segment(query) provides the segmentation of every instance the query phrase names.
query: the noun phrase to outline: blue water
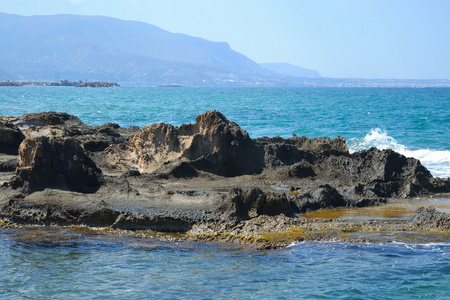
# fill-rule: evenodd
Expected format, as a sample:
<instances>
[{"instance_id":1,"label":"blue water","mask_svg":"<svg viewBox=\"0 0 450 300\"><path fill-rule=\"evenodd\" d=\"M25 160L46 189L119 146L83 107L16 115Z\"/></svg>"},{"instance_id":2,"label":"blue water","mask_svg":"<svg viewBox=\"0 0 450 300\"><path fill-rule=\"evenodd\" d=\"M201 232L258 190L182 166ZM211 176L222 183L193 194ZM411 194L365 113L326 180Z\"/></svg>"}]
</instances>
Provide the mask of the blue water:
<instances>
[{"instance_id":1,"label":"blue water","mask_svg":"<svg viewBox=\"0 0 450 300\"><path fill-rule=\"evenodd\" d=\"M166 242L127 236L103 236L79 234L67 230L48 229L0 229L0 299L157 299L161 298L204 299L216 298L229 299L394 299L431 298L450 299L450 242L439 244L410 244L392 243L359 244L307 242L280 250L258 251L239 246ZM126 87L103 89L63 87L0 87L0 114L13 116L42 111L58 111L73 114L89 125L100 125L107 122L113 122L125 127L133 125L142 127L152 123L163 122L177 125L194 121L195 116L209 110L219 110L250 133L251 137L305 135L310 137L321 136L344 136L351 151L356 151L374 146L393 149L409 156L418 158L435 176L450 177L450 89L326 88L315 89L281 88L172 88Z\"/></svg>"},{"instance_id":2,"label":"blue water","mask_svg":"<svg viewBox=\"0 0 450 300\"><path fill-rule=\"evenodd\" d=\"M77 116L88 125L100 125L110 121L125 127L133 125L143 127L152 123L164 122L178 125L195 121L195 116L209 110L218 110L225 114L229 120L236 122L254 138L278 135L289 138L293 133L310 137L321 136L337 137L342 136L346 138L352 151L364 149L374 146L384 149L391 148L407 156L418 158L435 176L446 177L450 176L450 88L427 88L421 89L401 88L194 88L126 87L103 89L60 87L0 87L0 115L20 116L25 113L48 111L66 112Z\"/></svg>"},{"instance_id":3,"label":"blue water","mask_svg":"<svg viewBox=\"0 0 450 300\"><path fill-rule=\"evenodd\" d=\"M172 299L390 299L434 298L448 299L450 292L450 244L358 244L310 242L301 243L282 250L258 251L236 246L224 245L163 242L143 238L129 237L82 235L58 231L39 233L39 229L24 231L19 230L0 232L2 247L0 254L0 293L2 299Z\"/></svg>"}]
</instances>

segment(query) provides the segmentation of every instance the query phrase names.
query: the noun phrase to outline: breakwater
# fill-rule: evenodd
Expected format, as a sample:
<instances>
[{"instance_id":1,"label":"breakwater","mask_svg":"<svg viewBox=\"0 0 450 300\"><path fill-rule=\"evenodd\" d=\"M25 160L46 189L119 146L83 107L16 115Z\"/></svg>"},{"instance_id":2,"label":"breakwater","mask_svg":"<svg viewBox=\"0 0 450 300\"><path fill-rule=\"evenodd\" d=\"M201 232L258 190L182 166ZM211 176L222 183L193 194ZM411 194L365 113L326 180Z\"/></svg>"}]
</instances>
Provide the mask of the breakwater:
<instances>
[{"instance_id":1,"label":"breakwater","mask_svg":"<svg viewBox=\"0 0 450 300\"><path fill-rule=\"evenodd\" d=\"M22 82L0 81L0 86L64 86L85 87L117 87L120 85L114 82L98 81L91 82L75 81L61 80L63 81L55 82L25 82L27 81Z\"/></svg>"}]
</instances>

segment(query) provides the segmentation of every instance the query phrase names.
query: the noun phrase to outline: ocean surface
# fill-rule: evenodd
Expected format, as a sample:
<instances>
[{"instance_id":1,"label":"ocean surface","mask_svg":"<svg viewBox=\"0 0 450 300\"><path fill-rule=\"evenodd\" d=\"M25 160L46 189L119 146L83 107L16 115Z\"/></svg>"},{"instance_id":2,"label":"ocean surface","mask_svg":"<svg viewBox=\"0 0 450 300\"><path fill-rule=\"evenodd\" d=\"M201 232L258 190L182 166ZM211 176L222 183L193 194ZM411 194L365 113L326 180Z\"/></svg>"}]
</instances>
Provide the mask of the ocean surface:
<instances>
[{"instance_id":1,"label":"ocean surface","mask_svg":"<svg viewBox=\"0 0 450 300\"><path fill-rule=\"evenodd\" d=\"M0 115L17 116L27 113L46 111L66 112L77 116L88 125L101 125L108 122L116 123L123 127L136 126L143 127L150 124L163 122L178 125L195 121L195 116L209 110L219 110L230 120L235 122L248 132L252 138L264 136L274 136L291 137L293 133L299 136L307 136L311 138L316 136L345 137L351 151L366 149L375 146L381 149L391 148L407 156L418 158L435 176L446 177L450 176L450 88L444 88L280 88L205 88L129 87L109 88L103 89L64 87L0 87Z\"/></svg>"},{"instance_id":2,"label":"ocean surface","mask_svg":"<svg viewBox=\"0 0 450 300\"><path fill-rule=\"evenodd\" d=\"M389 243L355 244L332 242L311 242L296 244L282 250L258 251L242 246L158 241L147 238L124 236L90 235L57 228L24 228L20 229L0 229L0 299L175 299L396 299L429 298L450 299L450 242L421 244ZM195 116L209 110L217 110L249 132L251 137L274 136L290 137L294 133L299 136L344 136L351 152L373 147L393 149L409 157L417 158L437 177L450 177L450 88L314 88L189 88L125 87L101 89L65 87L27 87L0 87L0 115L17 116L27 113L46 111L66 112L77 116L88 125L100 125L111 121L124 127L145 125L162 122L178 125L195 121Z\"/></svg>"}]
</instances>

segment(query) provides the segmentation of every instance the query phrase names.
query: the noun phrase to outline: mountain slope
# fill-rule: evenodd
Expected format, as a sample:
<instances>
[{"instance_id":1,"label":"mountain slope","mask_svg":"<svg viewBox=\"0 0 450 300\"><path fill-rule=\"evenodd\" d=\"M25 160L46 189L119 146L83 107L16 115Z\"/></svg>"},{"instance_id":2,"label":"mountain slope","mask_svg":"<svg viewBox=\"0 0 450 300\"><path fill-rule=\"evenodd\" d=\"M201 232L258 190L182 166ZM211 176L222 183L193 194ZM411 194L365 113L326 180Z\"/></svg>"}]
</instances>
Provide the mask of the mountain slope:
<instances>
[{"instance_id":1,"label":"mountain slope","mask_svg":"<svg viewBox=\"0 0 450 300\"><path fill-rule=\"evenodd\" d=\"M260 63L259 65L264 68L269 70L283 74L299 77L318 78L322 77L321 76L317 71L309 69L304 68L290 64L286 63Z\"/></svg>"},{"instance_id":2,"label":"mountain slope","mask_svg":"<svg viewBox=\"0 0 450 300\"><path fill-rule=\"evenodd\" d=\"M179 83L184 84L217 84L235 82L251 82L261 78L270 78L273 74L238 52L233 51L227 43L214 42L182 34L171 33L150 24L133 21L124 21L108 17L64 15L26 17L0 13L0 39L3 43L0 47L0 80L54 80L57 73L61 79L78 80L85 80L91 72L93 80L110 80L124 83L153 84Z\"/></svg>"}]
</instances>

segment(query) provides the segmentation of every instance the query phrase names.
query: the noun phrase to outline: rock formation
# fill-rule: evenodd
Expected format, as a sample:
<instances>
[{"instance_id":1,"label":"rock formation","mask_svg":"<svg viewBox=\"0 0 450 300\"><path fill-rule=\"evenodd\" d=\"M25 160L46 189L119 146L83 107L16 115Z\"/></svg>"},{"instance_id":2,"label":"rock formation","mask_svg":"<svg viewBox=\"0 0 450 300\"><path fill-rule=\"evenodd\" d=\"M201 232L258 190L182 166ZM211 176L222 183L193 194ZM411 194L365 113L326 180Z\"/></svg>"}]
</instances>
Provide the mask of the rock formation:
<instances>
[{"instance_id":1,"label":"rock formation","mask_svg":"<svg viewBox=\"0 0 450 300\"><path fill-rule=\"evenodd\" d=\"M66 189L85 193L94 192L99 187L101 178L101 170L97 168L90 158L84 152L78 141L72 138L50 138L42 136L35 138L28 138L23 141L19 148L19 165L14 176L11 181L12 187L24 187L29 191L42 190L46 188L53 188Z\"/></svg>"},{"instance_id":2,"label":"rock formation","mask_svg":"<svg viewBox=\"0 0 450 300\"><path fill-rule=\"evenodd\" d=\"M416 212L414 216L414 225L421 228L426 229L450 230L450 214L442 212L437 211L435 207L420 207Z\"/></svg>"},{"instance_id":3,"label":"rock formation","mask_svg":"<svg viewBox=\"0 0 450 300\"><path fill-rule=\"evenodd\" d=\"M142 129L131 127L126 129L112 123L99 126L88 126L76 117L63 113L45 113L29 114L18 117L0 117L0 169L3 186L0 195L0 216L16 221L43 224L79 224L129 229L151 229L169 231L185 231L200 223L213 222L233 227L238 223L256 219L278 217L292 219L296 214L321 209L364 206L384 203L388 197L413 197L429 194L450 192L450 180L434 177L418 160L401 155L391 150L370 149L350 154L344 138L313 138L293 136L287 139L279 137L251 139L248 133L217 111L210 111L196 117L195 123L178 126L163 123L150 125Z\"/></svg>"},{"instance_id":4,"label":"rock formation","mask_svg":"<svg viewBox=\"0 0 450 300\"><path fill-rule=\"evenodd\" d=\"M225 202L225 205L220 209L227 214L227 217L234 218L238 220L244 220L253 218L262 215L273 216L281 214L289 216L293 216L292 201L288 200L285 194L280 194L269 192L263 192L260 188L255 188L247 190L243 190L239 188L235 188L229 195L230 200Z\"/></svg>"},{"instance_id":5,"label":"rock formation","mask_svg":"<svg viewBox=\"0 0 450 300\"><path fill-rule=\"evenodd\" d=\"M142 173L149 173L159 170L166 169L170 166L179 168L178 165L183 162L187 162L198 170L225 176L234 176L262 171L261 158L255 157L256 151L254 143L250 138L247 132L243 130L235 123L229 121L219 112L211 111L196 117L196 124L183 124L179 127L164 123L148 125L139 133L131 137L127 145L113 145L105 150L109 161L114 163L109 165L114 168L123 169L137 168Z\"/></svg>"},{"instance_id":6,"label":"rock formation","mask_svg":"<svg viewBox=\"0 0 450 300\"><path fill-rule=\"evenodd\" d=\"M9 122L5 122L4 120L0 120L0 148L2 153L9 154L18 154L18 149L20 144L25 137L18 127L13 124Z\"/></svg>"},{"instance_id":7,"label":"rock formation","mask_svg":"<svg viewBox=\"0 0 450 300\"><path fill-rule=\"evenodd\" d=\"M229 121L219 112L211 111L196 117L196 123L178 127L168 124L153 124L146 127L139 133L132 136L127 144L112 145L104 151L108 167L123 171L135 169L142 173L163 172L175 172L177 177L186 177L197 176L197 171L212 173L221 176L234 176L258 174L264 174L269 177L286 178L300 178L353 187L354 193L366 197L415 196L431 192L445 192L449 188L447 183L433 178L429 171L416 159L408 158L391 150L378 150L374 148L350 154L343 138L311 138L294 136L289 139L278 137L253 139L235 123ZM187 170L184 175L181 170Z\"/></svg>"},{"instance_id":8,"label":"rock formation","mask_svg":"<svg viewBox=\"0 0 450 300\"><path fill-rule=\"evenodd\" d=\"M88 126L75 116L70 115L66 113L47 112L37 113L26 114L20 117L8 117L0 116L0 153L16 153L21 142L27 137L33 138L42 136L51 137L73 137L79 140L86 151L93 152L102 151L112 144L123 143L127 141L132 134L136 133L141 130L135 126L128 129L122 128L118 124L109 123L99 126Z\"/></svg>"}]
</instances>

